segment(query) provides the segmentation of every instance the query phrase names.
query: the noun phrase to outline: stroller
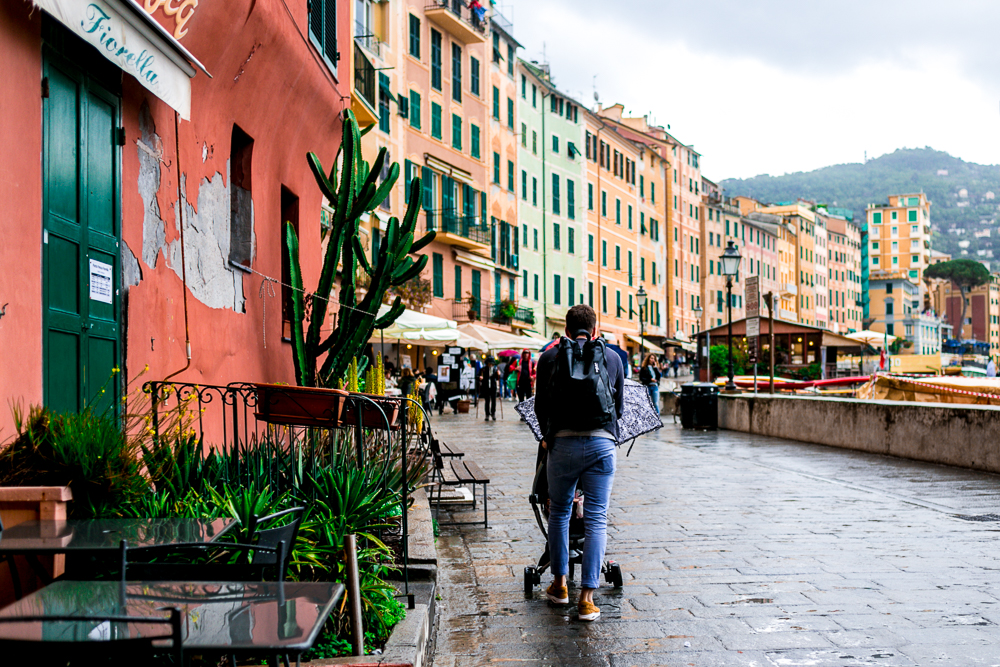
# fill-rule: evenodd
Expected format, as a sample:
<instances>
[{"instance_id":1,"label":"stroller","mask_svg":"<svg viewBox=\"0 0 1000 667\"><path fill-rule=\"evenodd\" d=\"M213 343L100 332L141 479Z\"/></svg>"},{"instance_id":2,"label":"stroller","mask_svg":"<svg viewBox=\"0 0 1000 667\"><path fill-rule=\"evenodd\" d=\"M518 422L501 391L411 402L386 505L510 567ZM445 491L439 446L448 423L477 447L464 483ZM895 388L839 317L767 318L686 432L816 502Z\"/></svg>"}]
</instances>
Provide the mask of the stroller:
<instances>
[{"instance_id":1,"label":"stroller","mask_svg":"<svg viewBox=\"0 0 1000 667\"><path fill-rule=\"evenodd\" d=\"M546 539L546 547L537 564L524 567L524 593L527 599L533 597L534 586L540 584L542 574L550 567L550 558L547 529L548 516L547 451L539 445L537 459L536 472L532 486L532 492L529 497L540 531ZM585 531L582 510L584 499L578 489L577 496L574 500L569 526L569 580L573 579L577 563L582 566ZM602 566L601 571L607 582L616 588L621 588L623 584L622 573L619 564L612 560L607 560Z\"/></svg>"}]
</instances>

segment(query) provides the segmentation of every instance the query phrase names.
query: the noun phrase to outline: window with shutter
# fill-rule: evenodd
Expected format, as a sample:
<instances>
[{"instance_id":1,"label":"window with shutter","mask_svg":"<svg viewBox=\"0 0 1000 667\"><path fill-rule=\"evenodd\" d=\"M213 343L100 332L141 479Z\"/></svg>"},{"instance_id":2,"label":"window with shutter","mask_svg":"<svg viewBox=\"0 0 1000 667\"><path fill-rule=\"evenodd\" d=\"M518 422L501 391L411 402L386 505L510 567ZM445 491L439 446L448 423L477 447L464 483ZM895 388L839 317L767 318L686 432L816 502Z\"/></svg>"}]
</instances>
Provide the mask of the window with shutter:
<instances>
[{"instance_id":1,"label":"window with shutter","mask_svg":"<svg viewBox=\"0 0 1000 667\"><path fill-rule=\"evenodd\" d=\"M311 0L309 7L309 26L310 36L313 42L333 71L336 72L340 56L337 46L336 0Z\"/></svg>"}]
</instances>

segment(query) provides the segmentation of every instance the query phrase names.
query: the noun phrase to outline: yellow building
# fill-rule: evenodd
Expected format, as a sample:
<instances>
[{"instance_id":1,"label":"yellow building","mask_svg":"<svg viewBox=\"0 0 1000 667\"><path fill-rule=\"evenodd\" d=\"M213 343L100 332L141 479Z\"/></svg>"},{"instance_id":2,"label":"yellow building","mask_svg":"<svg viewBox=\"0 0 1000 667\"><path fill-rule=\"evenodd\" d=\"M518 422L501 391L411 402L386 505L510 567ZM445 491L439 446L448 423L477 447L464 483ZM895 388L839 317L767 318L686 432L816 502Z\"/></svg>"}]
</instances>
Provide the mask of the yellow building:
<instances>
[{"instance_id":1,"label":"yellow building","mask_svg":"<svg viewBox=\"0 0 1000 667\"><path fill-rule=\"evenodd\" d=\"M939 354L941 350L941 320L931 310L923 311L920 287L909 280L907 270L891 271L873 271L869 277L869 330L885 333L890 343L897 337L906 341L895 354L929 355Z\"/></svg>"},{"instance_id":2,"label":"yellow building","mask_svg":"<svg viewBox=\"0 0 1000 667\"><path fill-rule=\"evenodd\" d=\"M905 271L909 279L917 285L922 285L923 271L929 264L931 255L931 225L929 217L930 204L924 193L891 195L888 204L870 204L866 212L869 238L869 270Z\"/></svg>"},{"instance_id":3,"label":"yellow building","mask_svg":"<svg viewBox=\"0 0 1000 667\"><path fill-rule=\"evenodd\" d=\"M790 280L782 292L782 298L785 305L793 303L797 322L817 327L816 224L816 219L811 203L798 201L794 203L760 207L761 212L781 215L787 233L783 234L785 245L782 250L780 271Z\"/></svg>"}]
</instances>

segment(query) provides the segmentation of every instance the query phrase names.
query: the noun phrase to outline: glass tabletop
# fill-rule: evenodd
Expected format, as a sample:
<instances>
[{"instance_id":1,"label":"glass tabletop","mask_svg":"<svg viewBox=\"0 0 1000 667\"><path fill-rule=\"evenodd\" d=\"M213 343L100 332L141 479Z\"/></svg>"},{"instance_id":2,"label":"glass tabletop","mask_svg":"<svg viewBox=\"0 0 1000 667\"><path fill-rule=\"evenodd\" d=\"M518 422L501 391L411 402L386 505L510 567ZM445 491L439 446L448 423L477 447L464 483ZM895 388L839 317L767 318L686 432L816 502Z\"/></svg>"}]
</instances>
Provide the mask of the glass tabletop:
<instances>
[{"instance_id":1,"label":"glass tabletop","mask_svg":"<svg viewBox=\"0 0 1000 667\"><path fill-rule=\"evenodd\" d=\"M175 607L181 611L183 645L186 650L229 653L243 651L298 653L311 648L334 605L343 594L344 586L335 583L261 582L248 583L232 582L132 582L94 581L59 581L31 594L0 611L0 616L75 616L124 615L138 617L167 617L165 607ZM78 621L33 621L0 624L0 638L42 641L103 641L163 634L170 626L82 620Z\"/></svg>"},{"instance_id":2,"label":"glass tabletop","mask_svg":"<svg viewBox=\"0 0 1000 667\"><path fill-rule=\"evenodd\" d=\"M0 532L0 553L67 553L77 551L102 551L118 549L121 540L127 540L130 546L147 546L212 541L227 532L236 522L230 518L211 520L175 518L171 519L125 518L110 519L76 520L33 520L21 523Z\"/></svg>"}]
</instances>

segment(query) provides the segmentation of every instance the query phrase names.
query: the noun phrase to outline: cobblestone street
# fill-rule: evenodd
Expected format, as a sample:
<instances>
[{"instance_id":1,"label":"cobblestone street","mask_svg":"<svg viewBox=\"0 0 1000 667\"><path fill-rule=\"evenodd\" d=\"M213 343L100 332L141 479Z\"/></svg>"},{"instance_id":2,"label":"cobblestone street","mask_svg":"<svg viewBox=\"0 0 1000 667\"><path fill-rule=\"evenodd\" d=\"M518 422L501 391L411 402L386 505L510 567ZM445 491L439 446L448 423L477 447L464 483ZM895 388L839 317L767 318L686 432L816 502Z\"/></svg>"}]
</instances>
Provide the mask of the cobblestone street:
<instances>
[{"instance_id":1,"label":"cobblestone street","mask_svg":"<svg viewBox=\"0 0 1000 667\"><path fill-rule=\"evenodd\" d=\"M510 403L504 402L504 420L485 424L472 414L434 417L437 435L464 452L490 475L490 527L444 527L438 540L440 600L435 667L500 664L597 666L666 665L814 665L1000 665L997 637L1000 620L1000 570L995 554L999 522L965 519L999 519L1000 495L999 476L730 432L685 432L668 421L662 431L640 438L628 459L621 449L609 516L608 557L620 562L626 583L620 591L605 586L594 596L603 616L593 624L577 622L575 606L549 606L542 592L552 577L547 572L531 601L523 596L523 568L535 562L545 547L528 502L536 445Z\"/></svg>"}]
</instances>

